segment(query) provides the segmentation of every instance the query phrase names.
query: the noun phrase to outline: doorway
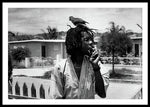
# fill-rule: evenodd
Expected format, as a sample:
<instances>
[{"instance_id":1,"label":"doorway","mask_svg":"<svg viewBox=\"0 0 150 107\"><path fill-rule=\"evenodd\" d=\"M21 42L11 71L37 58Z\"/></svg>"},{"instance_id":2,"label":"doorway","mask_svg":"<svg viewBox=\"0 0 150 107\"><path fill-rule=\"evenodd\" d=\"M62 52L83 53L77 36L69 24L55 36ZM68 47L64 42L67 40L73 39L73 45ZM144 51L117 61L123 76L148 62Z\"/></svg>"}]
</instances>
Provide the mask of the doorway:
<instances>
[{"instance_id":1,"label":"doorway","mask_svg":"<svg viewBox=\"0 0 150 107\"><path fill-rule=\"evenodd\" d=\"M135 44L135 57L138 57L139 55L139 44Z\"/></svg>"},{"instance_id":2,"label":"doorway","mask_svg":"<svg viewBox=\"0 0 150 107\"><path fill-rule=\"evenodd\" d=\"M42 45L42 57L46 57L46 46Z\"/></svg>"}]
</instances>

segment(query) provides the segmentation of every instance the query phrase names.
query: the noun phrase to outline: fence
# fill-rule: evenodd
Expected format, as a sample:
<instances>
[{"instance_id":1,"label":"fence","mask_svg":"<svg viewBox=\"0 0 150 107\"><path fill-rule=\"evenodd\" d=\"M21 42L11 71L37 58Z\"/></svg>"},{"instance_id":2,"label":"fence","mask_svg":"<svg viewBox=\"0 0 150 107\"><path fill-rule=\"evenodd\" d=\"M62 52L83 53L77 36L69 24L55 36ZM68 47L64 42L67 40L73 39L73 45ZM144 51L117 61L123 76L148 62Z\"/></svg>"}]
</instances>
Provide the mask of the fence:
<instances>
[{"instance_id":1,"label":"fence","mask_svg":"<svg viewBox=\"0 0 150 107\"><path fill-rule=\"evenodd\" d=\"M50 87L52 87L52 81L47 79L34 78L28 77L13 77L12 90L12 94L8 94L10 95L8 96L11 100L11 98L20 99L48 99L52 98L50 96Z\"/></svg>"},{"instance_id":2,"label":"fence","mask_svg":"<svg viewBox=\"0 0 150 107\"><path fill-rule=\"evenodd\" d=\"M143 95L142 97L143 94L142 93L142 88L130 99L142 99Z\"/></svg>"},{"instance_id":3,"label":"fence","mask_svg":"<svg viewBox=\"0 0 150 107\"><path fill-rule=\"evenodd\" d=\"M35 78L27 77L13 77L12 93L13 94L9 94L8 97L10 99L52 99L52 97L50 95L51 88L54 87L52 83L53 81L54 83L54 81L46 79ZM138 92L136 93L132 96L129 97L132 99L142 99L142 88L136 91Z\"/></svg>"},{"instance_id":4,"label":"fence","mask_svg":"<svg viewBox=\"0 0 150 107\"><path fill-rule=\"evenodd\" d=\"M44 67L49 66L49 67L55 65L55 63L59 61L60 60L59 58L55 59L54 59L50 57L42 58L44 57L28 57L30 58L26 58L25 61L25 67L28 68ZM142 65L142 59L139 57L115 57L114 60L114 64L130 65ZM101 57L102 62L105 64L112 64L112 57Z\"/></svg>"},{"instance_id":5,"label":"fence","mask_svg":"<svg viewBox=\"0 0 150 107\"><path fill-rule=\"evenodd\" d=\"M142 65L142 58L138 57L115 57L114 60L114 64L118 64L127 65ZM105 64L112 64L112 57L101 57L102 62Z\"/></svg>"},{"instance_id":6,"label":"fence","mask_svg":"<svg viewBox=\"0 0 150 107\"><path fill-rule=\"evenodd\" d=\"M45 57L47 58L41 57L30 57L25 59L25 64L26 68L28 68L32 67L30 68L35 67L40 67L51 66L55 64L55 59L54 59L50 57Z\"/></svg>"}]
</instances>

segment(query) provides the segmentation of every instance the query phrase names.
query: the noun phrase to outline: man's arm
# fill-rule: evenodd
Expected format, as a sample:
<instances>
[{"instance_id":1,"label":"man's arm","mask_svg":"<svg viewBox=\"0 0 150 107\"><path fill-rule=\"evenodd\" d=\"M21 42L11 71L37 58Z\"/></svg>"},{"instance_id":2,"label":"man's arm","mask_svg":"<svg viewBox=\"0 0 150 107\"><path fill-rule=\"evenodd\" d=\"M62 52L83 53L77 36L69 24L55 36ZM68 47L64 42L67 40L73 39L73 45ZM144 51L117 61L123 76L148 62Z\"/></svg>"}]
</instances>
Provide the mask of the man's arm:
<instances>
[{"instance_id":1,"label":"man's arm","mask_svg":"<svg viewBox=\"0 0 150 107\"><path fill-rule=\"evenodd\" d=\"M102 76L100 72L100 68L98 69L94 69L95 77L95 90L98 95L103 98L107 97L106 96L106 93L104 83Z\"/></svg>"},{"instance_id":2,"label":"man's arm","mask_svg":"<svg viewBox=\"0 0 150 107\"><path fill-rule=\"evenodd\" d=\"M95 90L98 95L103 98L107 97L106 96L106 92L107 88L104 87L109 85L108 84L108 82L107 84L108 80L107 75L103 75L106 70L105 71L104 68L105 67L101 64L100 59L100 51L99 50L95 48L93 53L92 54L90 58L90 60L92 64L95 75ZM104 71L103 73L103 69Z\"/></svg>"}]
</instances>

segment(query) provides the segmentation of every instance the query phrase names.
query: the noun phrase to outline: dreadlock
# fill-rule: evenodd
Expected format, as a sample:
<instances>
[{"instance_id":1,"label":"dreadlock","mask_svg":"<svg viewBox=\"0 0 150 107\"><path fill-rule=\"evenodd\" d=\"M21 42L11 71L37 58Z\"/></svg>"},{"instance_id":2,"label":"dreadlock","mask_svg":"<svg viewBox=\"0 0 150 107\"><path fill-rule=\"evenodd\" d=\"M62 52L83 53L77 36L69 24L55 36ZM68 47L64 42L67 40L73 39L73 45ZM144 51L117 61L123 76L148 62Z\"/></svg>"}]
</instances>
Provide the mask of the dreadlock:
<instances>
[{"instance_id":1,"label":"dreadlock","mask_svg":"<svg viewBox=\"0 0 150 107\"><path fill-rule=\"evenodd\" d=\"M77 51L81 50L82 41L81 40L82 36L82 32L85 32L93 37L92 38L94 37L93 31L88 28L87 27L82 25L78 25L78 26L74 28L70 28L67 32L65 43L66 47L66 51L68 55L72 55Z\"/></svg>"}]
</instances>

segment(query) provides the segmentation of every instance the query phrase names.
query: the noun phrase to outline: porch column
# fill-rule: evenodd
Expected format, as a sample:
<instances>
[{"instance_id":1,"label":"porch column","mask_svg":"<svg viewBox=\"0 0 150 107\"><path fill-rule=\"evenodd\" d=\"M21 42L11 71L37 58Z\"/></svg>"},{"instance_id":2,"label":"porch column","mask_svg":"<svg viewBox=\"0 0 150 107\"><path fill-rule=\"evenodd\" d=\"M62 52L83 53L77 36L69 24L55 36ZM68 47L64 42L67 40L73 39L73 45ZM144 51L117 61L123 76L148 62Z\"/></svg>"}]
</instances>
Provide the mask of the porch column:
<instances>
[{"instance_id":1,"label":"porch column","mask_svg":"<svg viewBox=\"0 0 150 107\"><path fill-rule=\"evenodd\" d=\"M61 56L60 56L62 60L63 58L63 54L64 54L63 50L64 46L63 48L63 42L61 42Z\"/></svg>"}]
</instances>

